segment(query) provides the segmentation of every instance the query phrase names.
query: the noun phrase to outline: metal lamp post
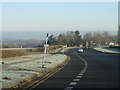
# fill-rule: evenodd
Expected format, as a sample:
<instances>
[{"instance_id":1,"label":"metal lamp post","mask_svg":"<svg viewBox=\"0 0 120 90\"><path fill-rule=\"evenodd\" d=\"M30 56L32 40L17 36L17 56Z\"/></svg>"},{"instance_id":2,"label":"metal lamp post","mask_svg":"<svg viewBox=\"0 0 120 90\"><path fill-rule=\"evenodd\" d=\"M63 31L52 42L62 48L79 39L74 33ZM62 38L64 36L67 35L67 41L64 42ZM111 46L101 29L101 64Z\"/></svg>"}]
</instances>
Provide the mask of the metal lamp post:
<instances>
[{"instance_id":1,"label":"metal lamp post","mask_svg":"<svg viewBox=\"0 0 120 90\"><path fill-rule=\"evenodd\" d=\"M44 52L44 56L42 64L42 69L44 66L44 64L46 57L47 46L48 38L49 34L47 33L45 46L43 47L45 47Z\"/></svg>"}]
</instances>

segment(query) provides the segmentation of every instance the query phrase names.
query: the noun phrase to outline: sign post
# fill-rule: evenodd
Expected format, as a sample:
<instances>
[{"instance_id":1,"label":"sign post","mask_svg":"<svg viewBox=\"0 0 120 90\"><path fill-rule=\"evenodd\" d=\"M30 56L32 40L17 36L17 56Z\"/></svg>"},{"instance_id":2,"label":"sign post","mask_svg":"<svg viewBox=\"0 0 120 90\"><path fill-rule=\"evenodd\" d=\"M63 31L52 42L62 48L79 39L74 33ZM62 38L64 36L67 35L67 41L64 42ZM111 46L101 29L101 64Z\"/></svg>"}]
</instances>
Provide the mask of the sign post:
<instances>
[{"instance_id":1,"label":"sign post","mask_svg":"<svg viewBox=\"0 0 120 90\"><path fill-rule=\"evenodd\" d=\"M44 56L42 64L42 69L44 66L45 61L46 57L46 53L47 49L48 44L47 46L48 38L49 34L47 32L46 41L44 47L45 47L44 52Z\"/></svg>"}]
</instances>

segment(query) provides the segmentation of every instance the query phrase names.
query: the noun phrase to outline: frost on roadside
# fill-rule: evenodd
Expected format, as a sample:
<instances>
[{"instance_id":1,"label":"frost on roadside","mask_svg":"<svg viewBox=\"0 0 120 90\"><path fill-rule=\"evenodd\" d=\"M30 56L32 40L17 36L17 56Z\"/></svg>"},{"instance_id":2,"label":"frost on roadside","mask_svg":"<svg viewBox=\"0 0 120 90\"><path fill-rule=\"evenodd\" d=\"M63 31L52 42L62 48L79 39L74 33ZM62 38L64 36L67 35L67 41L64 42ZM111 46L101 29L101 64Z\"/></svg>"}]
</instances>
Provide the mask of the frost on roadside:
<instances>
[{"instance_id":1,"label":"frost on roadside","mask_svg":"<svg viewBox=\"0 0 120 90\"><path fill-rule=\"evenodd\" d=\"M18 62L27 61L38 58L42 58L43 56L43 54L37 54L33 55L28 55L15 58L11 58L3 59L3 61L5 64L9 64Z\"/></svg>"},{"instance_id":2,"label":"frost on roadside","mask_svg":"<svg viewBox=\"0 0 120 90\"><path fill-rule=\"evenodd\" d=\"M27 62L14 64L8 65L9 66L3 68L2 75L3 77L2 78L3 88L9 88L19 84L23 81L27 79L31 78L37 75L38 76L39 74L39 76L43 74L43 73L48 71L52 68L56 67L57 66L63 62L67 59L67 56L65 55L58 54L52 55L48 54L50 55L47 55L45 62L47 63L44 63L45 68L41 68L42 66L42 64L43 58L37 58L34 60ZM13 62L12 60L11 62Z\"/></svg>"},{"instance_id":3,"label":"frost on roadside","mask_svg":"<svg viewBox=\"0 0 120 90\"><path fill-rule=\"evenodd\" d=\"M101 52L114 53L119 53L116 51L114 51L102 48L103 47L99 47L97 48L93 48L96 50Z\"/></svg>"},{"instance_id":4,"label":"frost on roadside","mask_svg":"<svg viewBox=\"0 0 120 90\"><path fill-rule=\"evenodd\" d=\"M5 88L9 88L15 86L17 86L15 85L21 83L25 80L26 80L35 75L38 75L39 73L31 71L27 72L29 71L4 71L6 70L2 71L2 84L3 86L1 87Z\"/></svg>"}]
</instances>

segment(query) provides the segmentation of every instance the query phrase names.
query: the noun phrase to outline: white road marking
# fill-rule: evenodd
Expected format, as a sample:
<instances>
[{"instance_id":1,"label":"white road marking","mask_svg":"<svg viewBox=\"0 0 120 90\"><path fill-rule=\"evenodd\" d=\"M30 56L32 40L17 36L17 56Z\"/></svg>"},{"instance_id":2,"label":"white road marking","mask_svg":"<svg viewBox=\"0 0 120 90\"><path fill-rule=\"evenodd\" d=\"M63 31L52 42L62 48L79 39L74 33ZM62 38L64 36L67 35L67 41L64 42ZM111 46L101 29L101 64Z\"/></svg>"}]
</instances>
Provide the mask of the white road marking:
<instances>
[{"instance_id":1,"label":"white road marking","mask_svg":"<svg viewBox=\"0 0 120 90\"><path fill-rule=\"evenodd\" d=\"M87 64L88 66L87 62L76 53L75 53L74 49L73 51L80 59L84 61L85 65L85 67L83 68L87 69Z\"/></svg>"},{"instance_id":2,"label":"white road marking","mask_svg":"<svg viewBox=\"0 0 120 90\"><path fill-rule=\"evenodd\" d=\"M87 70L82 70L82 72L85 72Z\"/></svg>"},{"instance_id":3,"label":"white road marking","mask_svg":"<svg viewBox=\"0 0 120 90\"><path fill-rule=\"evenodd\" d=\"M79 74L77 75L84 75L81 73Z\"/></svg>"},{"instance_id":4,"label":"white road marking","mask_svg":"<svg viewBox=\"0 0 120 90\"><path fill-rule=\"evenodd\" d=\"M76 82L72 82L68 85L76 85L78 83Z\"/></svg>"},{"instance_id":5,"label":"white road marking","mask_svg":"<svg viewBox=\"0 0 120 90\"><path fill-rule=\"evenodd\" d=\"M73 81L79 81L81 79L73 79Z\"/></svg>"},{"instance_id":6,"label":"white road marking","mask_svg":"<svg viewBox=\"0 0 120 90\"><path fill-rule=\"evenodd\" d=\"M84 72L81 72L81 74L84 74Z\"/></svg>"},{"instance_id":7,"label":"white road marking","mask_svg":"<svg viewBox=\"0 0 120 90\"><path fill-rule=\"evenodd\" d=\"M74 87L67 87L63 90L70 90Z\"/></svg>"},{"instance_id":8,"label":"white road marking","mask_svg":"<svg viewBox=\"0 0 120 90\"><path fill-rule=\"evenodd\" d=\"M84 68L85 71L87 68L87 64Z\"/></svg>"},{"instance_id":9,"label":"white road marking","mask_svg":"<svg viewBox=\"0 0 120 90\"><path fill-rule=\"evenodd\" d=\"M77 83L80 79L77 78L83 78L82 77L83 74L86 70L88 65L87 62L76 53L75 53L74 49L73 51L77 57L78 56L85 64L85 66L83 70L78 74L80 76L76 76L76 79L73 79L73 83L72 81L69 85L76 85ZM67 87L63 90L70 90L74 87Z\"/></svg>"},{"instance_id":10,"label":"white road marking","mask_svg":"<svg viewBox=\"0 0 120 90\"><path fill-rule=\"evenodd\" d=\"M83 76L76 76L76 78L81 78Z\"/></svg>"},{"instance_id":11,"label":"white road marking","mask_svg":"<svg viewBox=\"0 0 120 90\"><path fill-rule=\"evenodd\" d=\"M82 70L81 72L82 74L87 70Z\"/></svg>"}]
</instances>

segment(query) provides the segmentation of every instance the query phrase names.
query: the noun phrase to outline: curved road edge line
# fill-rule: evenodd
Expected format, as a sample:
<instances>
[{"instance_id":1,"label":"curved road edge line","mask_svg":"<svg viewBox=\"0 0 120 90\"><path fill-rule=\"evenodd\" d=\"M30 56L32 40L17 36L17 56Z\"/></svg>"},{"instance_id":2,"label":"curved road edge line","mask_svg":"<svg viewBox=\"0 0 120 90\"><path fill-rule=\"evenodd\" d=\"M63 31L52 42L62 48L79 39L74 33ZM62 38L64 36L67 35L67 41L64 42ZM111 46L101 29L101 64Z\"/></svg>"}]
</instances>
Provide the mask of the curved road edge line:
<instances>
[{"instance_id":1,"label":"curved road edge line","mask_svg":"<svg viewBox=\"0 0 120 90\"><path fill-rule=\"evenodd\" d=\"M81 57L73 50L73 51L77 57L78 56L85 64L85 66L83 70L86 70L88 66L88 64L85 59L84 59Z\"/></svg>"}]
</instances>

